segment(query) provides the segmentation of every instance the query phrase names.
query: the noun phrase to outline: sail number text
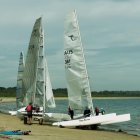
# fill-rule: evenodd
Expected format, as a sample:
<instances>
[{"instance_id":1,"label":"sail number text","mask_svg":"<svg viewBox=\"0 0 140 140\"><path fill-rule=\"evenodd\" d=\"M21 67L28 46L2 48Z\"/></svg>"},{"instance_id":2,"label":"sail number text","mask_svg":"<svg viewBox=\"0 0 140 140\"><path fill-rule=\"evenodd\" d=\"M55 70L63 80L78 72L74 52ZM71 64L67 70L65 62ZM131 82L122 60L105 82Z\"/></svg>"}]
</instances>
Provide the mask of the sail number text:
<instances>
[{"instance_id":1,"label":"sail number text","mask_svg":"<svg viewBox=\"0 0 140 140\"><path fill-rule=\"evenodd\" d=\"M65 67L67 68L71 68L71 55L73 54L73 50L66 50L64 51L65 61Z\"/></svg>"}]
</instances>

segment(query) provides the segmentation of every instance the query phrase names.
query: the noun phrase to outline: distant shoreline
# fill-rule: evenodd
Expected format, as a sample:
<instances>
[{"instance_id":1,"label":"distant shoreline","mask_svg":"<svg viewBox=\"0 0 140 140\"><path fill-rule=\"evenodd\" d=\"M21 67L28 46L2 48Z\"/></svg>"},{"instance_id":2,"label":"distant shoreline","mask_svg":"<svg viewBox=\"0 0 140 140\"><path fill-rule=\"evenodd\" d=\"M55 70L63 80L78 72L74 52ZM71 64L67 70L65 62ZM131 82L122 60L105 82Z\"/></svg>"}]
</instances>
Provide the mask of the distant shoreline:
<instances>
[{"instance_id":1,"label":"distant shoreline","mask_svg":"<svg viewBox=\"0 0 140 140\"><path fill-rule=\"evenodd\" d=\"M92 97L93 101L95 99L99 99L103 100L108 99L140 99L140 97ZM0 97L0 103L7 102L16 102L16 98L14 97ZM55 97L55 100L66 100L69 98L65 97Z\"/></svg>"},{"instance_id":2,"label":"distant shoreline","mask_svg":"<svg viewBox=\"0 0 140 140\"><path fill-rule=\"evenodd\" d=\"M104 99L102 100L107 99L140 99L140 97L92 97L92 99ZM69 98L66 97L55 97L56 100L67 99Z\"/></svg>"}]
</instances>

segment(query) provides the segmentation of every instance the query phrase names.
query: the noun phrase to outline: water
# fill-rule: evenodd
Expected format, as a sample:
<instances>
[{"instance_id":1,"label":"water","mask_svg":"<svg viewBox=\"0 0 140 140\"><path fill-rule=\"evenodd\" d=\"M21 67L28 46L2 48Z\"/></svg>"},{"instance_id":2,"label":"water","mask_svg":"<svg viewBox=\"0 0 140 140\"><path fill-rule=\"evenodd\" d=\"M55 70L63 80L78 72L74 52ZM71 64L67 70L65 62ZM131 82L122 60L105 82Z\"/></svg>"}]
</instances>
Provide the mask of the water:
<instances>
[{"instance_id":1,"label":"water","mask_svg":"<svg viewBox=\"0 0 140 140\"><path fill-rule=\"evenodd\" d=\"M130 134L136 135L140 136L140 99L94 99L93 104L94 102L94 107L97 106L100 108L104 107L103 108L105 109L106 113L111 113L124 114L130 113L131 115L131 121L120 123L112 124L101 126L101 128L109 130L114 130L116 131L121 130ZM56 100L56 106L58 106L54 109L50 109L46 112L58 112L67 113L68 101L66 100ZM0 110L6 110L4 111L12 110L16 110L16 103L14 102L10 103L1 103L0 106Z\"/></svg>"},{"instance_id":2,"label":"water","mask_svg":"<svg viewBox=\"0 0 140 140\"><path fill-rule=\"evenodd\" d=\"M131 120L127 122L112 124L103 126L103 128L109 129L112 130L119 130L119 129L130 134L132 134L140 136L140 99L116 99L110 100L112 99L108 100L110 99L106 100L108 99L104 100L95 100L94 103L95 105L99 105L100 107L104 107L104 108L106 111L106 113L115 112L118 114L122 114L129 113L131 114Z\"/></svg>"}]
</instances>

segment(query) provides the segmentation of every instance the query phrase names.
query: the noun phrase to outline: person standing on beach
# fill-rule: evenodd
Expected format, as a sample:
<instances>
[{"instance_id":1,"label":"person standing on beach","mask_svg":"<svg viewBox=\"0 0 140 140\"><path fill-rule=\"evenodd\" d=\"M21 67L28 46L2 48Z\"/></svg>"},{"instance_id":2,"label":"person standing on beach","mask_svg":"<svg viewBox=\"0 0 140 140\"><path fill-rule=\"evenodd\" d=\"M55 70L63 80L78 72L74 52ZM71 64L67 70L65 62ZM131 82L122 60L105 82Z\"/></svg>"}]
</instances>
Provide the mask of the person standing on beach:
<instances>
[{"instance_id":1,"label":"person standing on beach","mask_svg":"<svg viewBox=\"0 0 140 140\"><path fill-rule=\"evenodd\" d=\"M32 103L29 103L26 108L25 110L27 111L28 120L28 124L31 125L32 123L32 114L33 108Z\"/></svg>"},{"instance_id":2,"label":"person standing on beach","mask_svg":"<svg viewBox=\"0 0 140 140\"><path fill-rule=\"evenodd\" d=\"M84 111L84 117L89 117L91 115L91 111L87 106L86 109Z\"/></svg>"},{"instance_id":3,"label":"person standing on beach","mask_svg":"<svg viewBox=\"0 0 140 140\"><path fill-rule=\"evenodd\" d=\"M73 119L74 113L73 109L69 106L68 109L68 114L70 115L71 119Z\"/></svg>"},{"instance_id":4,"label":"person standing on beach","mask_svg":"<svg viewBox=\"0 0 140 140\"><path fill-rule=\"evenodd\" d=\"M98 116L100 112L98 107L95 107L95 112L96 116Z\"/></svg>"}]
</instances>

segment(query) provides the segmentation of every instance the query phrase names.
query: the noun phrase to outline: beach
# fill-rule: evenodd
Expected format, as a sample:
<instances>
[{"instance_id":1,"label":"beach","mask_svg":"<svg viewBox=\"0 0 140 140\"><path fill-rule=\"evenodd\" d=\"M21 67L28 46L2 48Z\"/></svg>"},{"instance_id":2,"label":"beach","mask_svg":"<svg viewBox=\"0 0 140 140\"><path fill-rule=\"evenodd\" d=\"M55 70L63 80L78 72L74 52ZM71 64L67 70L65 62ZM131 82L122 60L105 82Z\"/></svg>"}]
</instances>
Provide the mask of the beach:
<instances>
[{"instance_id":1,"label":"beach","mask_svg":"<svg viewBox=\"0 0 140 140\"><path fill-rule=\"evenodd\" d=\"M0 113L0 128L1 132L3 130L7 131L12 130L17 130L26 131L30 130L32 132L28 135L20 135L10 136L0 137L0 140L6 139L13 140L80 140L78 139L85 140L126 140L139 140L140 138L139 136L136 136L132 135L122 132L115 132L103 130L86 130L71 128L61 128L52 126L45 123L43 125L39 125L38 121L33 121L33 124L31 125L24 124L20 119L15 116L11 116L11 115ZM2 98L2 101L0 102L15 102L15 98Z\"/></svg>"},{"instance_id":2,"label":"beach","mask_svg":"<svg viewBox=\"0 0 140 140\"><path fill-rule=\"evenodd\" d=\"M23 123L23 121L22 121L15 116L11 116L6 114L0 114L0 129L3 130L19 130L26 131L30 130L31 131L30 135L22 135L10 136L10 138L16 138L26 140L80 140L78 139L85 140L124 140L139 140L140 137L131 135L121 132L112 132L101 130L86 130L67 128L62 128L51 126L46 124L40 125L39 126L38 121L34 121L32 125L28 125Z\"/></svg>"}]
</instances>

